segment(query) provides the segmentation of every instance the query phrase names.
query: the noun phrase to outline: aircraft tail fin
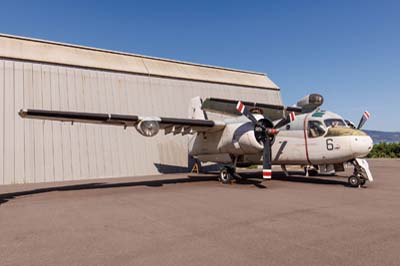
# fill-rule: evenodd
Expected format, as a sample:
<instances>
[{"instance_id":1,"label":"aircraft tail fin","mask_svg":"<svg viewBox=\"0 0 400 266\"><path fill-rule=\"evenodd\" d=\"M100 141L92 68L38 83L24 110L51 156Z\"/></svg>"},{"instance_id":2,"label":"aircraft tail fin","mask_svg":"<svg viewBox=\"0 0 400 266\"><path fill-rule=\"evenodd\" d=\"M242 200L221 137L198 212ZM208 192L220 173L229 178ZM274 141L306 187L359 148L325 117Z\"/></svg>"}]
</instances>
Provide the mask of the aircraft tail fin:
<instances>
[{"instance_id":1,"label":"aircraft tail fin","mask_svg":"<svg viewBox=\"0 0 400 266\"><path fill-rule=\"evenodd\" d=\"M192 98L189 103L189 118L192 119L200 119L207 120L208 118L206 113L203 109L202 111L202 99L198 96L193 98Z\"/></svg>"}]
</instances>

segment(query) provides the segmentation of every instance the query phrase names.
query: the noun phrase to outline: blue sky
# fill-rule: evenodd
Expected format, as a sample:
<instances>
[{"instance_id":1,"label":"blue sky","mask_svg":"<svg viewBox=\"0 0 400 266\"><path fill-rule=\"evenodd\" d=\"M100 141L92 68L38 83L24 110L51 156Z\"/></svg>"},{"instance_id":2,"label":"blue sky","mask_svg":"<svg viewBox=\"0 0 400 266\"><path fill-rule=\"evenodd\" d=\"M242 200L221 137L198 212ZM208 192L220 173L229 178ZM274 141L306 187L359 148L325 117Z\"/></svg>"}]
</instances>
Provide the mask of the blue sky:
<instances>
[{"instance_id":1,"label":"blue sky","mask_svg":"<svg viewBox=\"0 0 400 266\"><path fill-rule=\"evenodd\" d=\"M4 33L123 51L154 56L267 73L272 80L280 86L284 103L291 106L299 98L309 93L316 92L323 94L325 98L324 108L334 111L357 123L363 111L367 109L373 115L364 128L380 130L400 131L400 120L398 116L400 73L400 1L201 1L23 1L16 0L1 2L0 32Z\"/></svg>"}]
</instances>

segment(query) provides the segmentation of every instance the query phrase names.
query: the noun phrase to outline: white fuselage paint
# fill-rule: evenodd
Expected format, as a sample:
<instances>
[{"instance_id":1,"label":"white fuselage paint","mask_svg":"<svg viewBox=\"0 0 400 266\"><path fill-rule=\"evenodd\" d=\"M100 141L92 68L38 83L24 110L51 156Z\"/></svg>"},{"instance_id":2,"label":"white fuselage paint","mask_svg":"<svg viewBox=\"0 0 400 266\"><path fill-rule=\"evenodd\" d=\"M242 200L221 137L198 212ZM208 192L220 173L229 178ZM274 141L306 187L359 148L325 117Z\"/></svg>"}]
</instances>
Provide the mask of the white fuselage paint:
<instances>
[{"instance_id":1,"label":"white fuselage paint","mask_svg":"<svg viewBox=\"0 0 400 266\"><path fill-rule=\"evenodd\" d=\"M344 120L339 116L330 112L315 112L296 116L296 120L292 122L286 127L281 128L279 133L276 136L272 148L272 163L282 165L313 165L342 163L358 157L366 156L372 148L372 139L365 134L357 130L351 129L347 126L342 129L338 126L335 130L343 133L334 135L330 135L328 131L330 127L326 127L324 123L325 119L337 119ZM224 121L228 124L223 131L210 133L201 133L191 139L189 147L189 154L196 157L202 161L207 161L221 163L232 163L233 157L242 156L242 163L257 164L262 164L262 155L263 145L257 142L254 135L253 126L245 117ZM319 136L309 137L308 126L309 121L319 121L323 126L325 132Z\"/></svg>"}]
</instances>

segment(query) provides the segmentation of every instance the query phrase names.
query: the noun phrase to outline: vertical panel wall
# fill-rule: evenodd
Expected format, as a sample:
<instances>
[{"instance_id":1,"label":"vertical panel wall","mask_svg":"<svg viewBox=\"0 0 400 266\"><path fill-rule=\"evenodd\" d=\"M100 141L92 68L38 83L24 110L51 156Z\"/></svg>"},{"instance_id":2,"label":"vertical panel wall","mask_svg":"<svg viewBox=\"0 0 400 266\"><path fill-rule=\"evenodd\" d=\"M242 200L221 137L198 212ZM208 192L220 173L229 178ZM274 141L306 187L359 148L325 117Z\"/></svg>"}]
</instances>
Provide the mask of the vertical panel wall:
<instances>
[{"instance_id":1,"label":"vertical panel wall","mask_svg":"<svg viewBox=\"0 0 400 266\"><path fill-rule=\"evenodd\" d=\"M145 138L138 134L133 127L125 130L121 127L64 123L58 122L23 119L19 117L18 111L23 108L113 113L183 117L187 117L189 99L196 96L207 97L219 97L277 104L281 104L280 91L184 80L153 77L54 65L8 60L0 60L0 184L26 183L142 175L154 174L158 173L157 166L162 165L187 166L187 136L175 136L159 134L153 138Z\"/></svg>"}]
</instances>

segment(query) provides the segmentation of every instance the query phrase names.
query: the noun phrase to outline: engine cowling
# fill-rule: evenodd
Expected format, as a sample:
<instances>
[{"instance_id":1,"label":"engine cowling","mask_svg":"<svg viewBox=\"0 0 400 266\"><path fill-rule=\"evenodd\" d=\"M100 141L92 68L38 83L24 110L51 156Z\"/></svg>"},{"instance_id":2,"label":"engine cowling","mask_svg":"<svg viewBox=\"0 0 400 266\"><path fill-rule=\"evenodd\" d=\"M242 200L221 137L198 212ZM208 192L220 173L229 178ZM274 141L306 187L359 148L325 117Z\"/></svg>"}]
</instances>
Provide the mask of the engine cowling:
<instances>
[{"instance_id":1,"label":"engine cowling","mask_svg":"<svg viewBox=\"0 0 400 266\"><path fill-rule=\"evenodd\" d=\"M247 153L249 154L258 153L263 150L263 145L257 140L254 129L254 125L249 122L244 124L230 124L225 128L224 133L218 146L219 152L224 153L236 154Z\"/></svg>"}]
</instances>

